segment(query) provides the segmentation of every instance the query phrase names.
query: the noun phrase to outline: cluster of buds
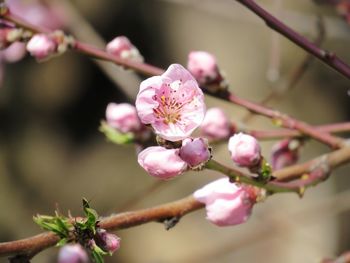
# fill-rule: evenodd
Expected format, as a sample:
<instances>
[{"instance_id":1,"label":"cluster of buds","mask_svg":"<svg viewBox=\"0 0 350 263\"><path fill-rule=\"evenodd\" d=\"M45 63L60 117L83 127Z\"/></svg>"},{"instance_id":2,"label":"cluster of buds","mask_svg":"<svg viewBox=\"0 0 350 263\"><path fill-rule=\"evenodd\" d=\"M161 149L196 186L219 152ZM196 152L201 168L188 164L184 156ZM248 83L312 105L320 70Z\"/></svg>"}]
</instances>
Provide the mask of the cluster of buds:
<instances>
[{"instance_id":1,"label":"cluster of buds","mask_svg":"<svg viewBox=\"0 0 350 263\"><path fill-rule=\"evenodd\" d=\"M0 28L0 50L6 49L7 48L14 43L18 41L24 41L28 36L29 35L28 32L27 32L22 29L16 28L10 26L6 26L6 24L4 27Z\"/></svg>"},{"instance_id":2,"label":"cluster of buds","mask_svg":"<svg viewBox=\"0 0 350 263\"><path fill-rule=\"evenodd\" d=\"M88 240L84 246L77 243L75 244L67 244L63 246L60 250L58 254L58 263L88 263L90 262L89 258L89 254L93 254L94 251L98 251L103 250L100 254L107 254L111 255L120 248L120 238L113 234L109 233L104 229L98 228L95 235L93 239Z\"/></svg>"},{"instance_id":3,"label":"cluster of buds","mask_svg":"<svg viewBox=\"0 0 350 263\"><path fill-rule=\"evenodd\" d=\"M50 34L35 34L28 42L26 47L28 52L39 61L47 60L48 59L55 55L59 55L65 52L74 45L74 38L70 36L65 35L62 31L58 30Z\"/></svg>"},{"instance_id":4,"label":"cluster of buds","mask_svg":"<svg viewBox=\"0 0 350 263\"><path fill-rule=\"evenodd\" d=\"M229 226L243 223L247 221L252 211L254 204L264 198L265 192L257 187L241 185L236 183L231 183L228 178L222 178L208 184L202 188L194 192L194 198L200 202L205 204L207 219L214 224L220 226Z\"/></svg>"},{"instance_id":5,"label":"cluster of buds","mask_svg":"<svg viewBox=\"0 0 350 263\"><path fill-rule=\"evenodd\" d=\"M111 54L117 57L124 59L132 60L136 62L143 62L143 58L139 51L131 42L127 37L123 36L118 36L111 41L107 44L106 49L107 53Z\"/></svg>"}]
</instances>

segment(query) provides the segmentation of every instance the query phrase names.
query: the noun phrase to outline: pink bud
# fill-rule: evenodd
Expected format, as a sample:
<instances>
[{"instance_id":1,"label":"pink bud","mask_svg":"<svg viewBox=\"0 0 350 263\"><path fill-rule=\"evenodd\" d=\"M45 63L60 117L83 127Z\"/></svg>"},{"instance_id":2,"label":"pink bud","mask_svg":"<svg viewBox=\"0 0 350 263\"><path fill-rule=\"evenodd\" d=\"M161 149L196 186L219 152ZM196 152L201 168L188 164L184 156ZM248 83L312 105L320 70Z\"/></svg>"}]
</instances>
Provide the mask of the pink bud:
<instances>
[{"instance_id":1,"label":"pink bud","mask_svg":"<svg viewBox=\"0 0 350 263\"><path fill-rule=\"evenodd\" d=\"M96 239L97 245L101 247L104 251L111 253L113 253L120 248L120 238L117 236L113 234L109 233L104 229L98 229L97 232Z\"/></svg>"},{"instance_id":2,"label":"pink bud","mask_svg":"<svg viewBox=\"0 0 350 263\"><path fill-rule=\"evenodd\" d=\"M176 176L181 174L186 170L187 166L186 162L181 159L179 155L179 149L167 149L163 147L159 146L153 146L147 148L138 154L138 163L152 176L162 179L169 179Z\"/></svg>"},{"instance_id":3,"label":"pink bud","mask_svg":"<svg viewBox=\"0 0 350 263\"><path fill-rule=\"evenodd\" d=\"M299 149L301 145L300 141L293 139L286 139L276 143L272 148L271 156L271 160L272 168L275 170L281 169L288 166L295 164L298 161L299 157Z\"/></svg>"},{"instance_id":4,"label":"pink bud","mask_svg":"<svg viewBox=\"0 0 350 263\"><path fill-rule=\"evenodd\" d=\"M56 51L57 46L54 40L53 40L48 36L45 34L36 34L31 38L27 44L27 51L33 56L40 60L42 59L46 59L47 58Z\"/></svg>"},{"instance_id":5,"label":"pink bud","mask_svg":"<svg viewBox=\"0 0 350 263\"><path fill-rule=\"evenodd\" d=\"M123 36L119 36L115 38L112 41L107 44L106 49L107 52L115 56L119 57L123 59L128 59L133 60L138 62L142 62L143 58L140 54L138 49L133 45L127 37Z\"/></svg>"},{"instance_id":6,"label":"pink bud","mask_svg":"<svg viewBox=\"0 0 350 263\"><path fill-rule=\"evenodd\" d=\"M78 244L70 244L63 246L60 250L58 256L58 263L88 263L89 261L88 255L82 246Z\"/></svg>"},{"instance_id":7,"label":"pink bud","mask_svg":"<svg viewBox=\"0 0 350 263\"><path fill-rule=\"evenodd\" d=\"M211 157L211 153L209 149L208 141L206 139L202 138L196 138L194 139L188 138L184 140L183 139L182 146L180 149L179 154L182 160L184 160L190 167L195 168L200 167L206 163Z\"/></svg>"},{"instance_id":8,"label":"pink bud","mask_svg":"<svg viewBox=\"0 0 350 263\"><path fill-rule=\"evenodd\" d=\"M242 133L238 133L240 134L236 134L229 139L228 149L229 149L231 155L231 159L238 165L244 167L252 167L257 165L261 159L261 151L260 146L257 140L252 136Z\"/></svg>"},{"instance_id":9,"label":"pink bud","mask_svg":"<svg viewBox=\"0 0 350 263\"><path fill-rule=\"evenodd\" d=\"M247 221L251 213L253 206L256 202L258 191L257 189L250 186L244 186L233 183L230 183L228 178L223 178L208 184L202 188L194 192L194 198L200 202L205 204L206 208L207 219L211 222L219 226L225 226L241 224Z\"/></svg>"},{"instance_id":10,"label":"pink bud","mask_svg":"<svg viewBox=\"0 0 350 263\"><path fill-rule=\"evenodd\" d=\"M221 76L217 65L216 58L211 54L207 52L203 51L193 51L189 53L188 59L188 63L187 67L190 72L201 85L203 85L211 83L216 80L221 79Z\"/></svg>"},{"instance_id":11,"label":"pink bud","mask_svg":"<svg viewBox=\"0 0 350 263\"><path fill-rule=\"evenodd\" d=\"M5 49L1 51L1 57L7 62L11 63L16 62L22 59L26 54L26 48L25 43L19 42L15 42Z\"/></svg>"},{"instance_id":12,"label":"pink bud","mask_svg":"<svg viewBox=\"0 0 350 263\"><path fill-rule=\"evenodd\" d=\"M224 139L228 138L232 131L231 125L229 120L223 110L219 108L211 108L207 110L205 117L200 127L201 129L201 134L206 137L213 140L217 140Z\"/></svg>"},{"instance_id":13,"label":"pink bud","mask_svg":"<svg viewBox=\"0 0 350 263\"><path fill-rule=\"evenodd\" d=\"M106 117L108 124L123 133L131 132L135 132L141 128L141 123L138 117L137 112L135 106L132 105L127 103L115 104L117 103L109 103L106 109Z\"/></svg>"}]
</instances>

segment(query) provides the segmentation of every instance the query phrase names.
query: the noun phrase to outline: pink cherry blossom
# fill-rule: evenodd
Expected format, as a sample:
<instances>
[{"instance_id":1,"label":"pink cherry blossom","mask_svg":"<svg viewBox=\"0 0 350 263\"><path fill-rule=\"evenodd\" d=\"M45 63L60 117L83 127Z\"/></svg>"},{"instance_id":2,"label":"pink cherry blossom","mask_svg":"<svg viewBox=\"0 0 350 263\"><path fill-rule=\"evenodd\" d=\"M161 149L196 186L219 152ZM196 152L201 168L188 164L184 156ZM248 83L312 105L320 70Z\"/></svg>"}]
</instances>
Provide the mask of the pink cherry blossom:
<instances>
[{"instance_id":1,"label":"pink cherry blossom","mask_svg":"<svg viewBox=\"0 0 350 263\"><path fill-rule=\"evenodd\" d=\"M200 127L202 135L210 139L215 140L225 139L228 138L232 131L232 127L230 122L228 118L224 112L221 108L211 108L207 110L205 117Z\"/></svg>"},{"instance_id":2,"label":"pink cherry blossom","mask_svg":"<svg viewBox=\"0 0 350 263\"><path fill-rule=\"evenodd\" d=\"M261 159L261 151L259 143L253 136L241 133L236 134L229 139L228 149L229 149L231 155L231 159L238 165L244 167L252 167L257 165Z\"/></svg>"},{"instance_id":3,"label":"pink cherry blossom","mask_svg":"<svg viewBox=\"0 0 350 263\"><path fill-rule=\"evenodd\" d=\"M299 141L298 140L290 139L286 139L276 143L272 148L271 153L271 164L273 169L276 170L295 164L298 161L299 157L299 149L301 145Z\"/></svg>"},{"instance_id":4,"label":"pink cherry blossom","mask_svg":"<svg viewBox=\"0 0 350 263\"><path fill-rule=\"evenodd\" d=\"M179 152L180 157L191 167L194 168L200 167L206 163L211 157L211 153L209 149L208 141L206 139L202 138L196 138L194 139L188 138L184 140L183 139L182 146Z\"/></svg>"},{"instance_id":5,"label":"pink cherry blossom","mask_svg":"<svg viewBox=\"0 0 350 263\"><path fill-rule=\"evenodd\" d=\"M194 198L200 202L205 204L206 208L207 219L211 222L219 226L225 226L241 224L247 221L251 213L253 206L256 202L257 194L257 190L250 186L244 186L229 182L229 178L222 178L208 184L202 188L194 192Z\"/></svg>"},{"instance_id":6,"label":"pink cherry blossom","mask_svg":"<svg viewBox=\"0 0 350 263\"><path fill-rule=\"evenodd\" d=\"M109 53L121 58L126 59L135 60L133 61L142 62L143 58L139 52L139 51L130 41L127 37L123 36L118 36L108 43L106 47L106 51Z\"/></svg>"},{"instance_id":7,"label":"pink cherry blossom","mask_svg":"<svg viewBox=\"0 0 350 263\"><path fill-rule=\"evenodd\" d=\"M27 51L33 56L40 60L48 58L50 55L54 53L57 47L57 45L54 40L49 37L48 35L44 34L36 34L31 38L27 44Z\"/></svg>"},{"instance_id":8,"label":"pink cherry blossom","mask_svg":"<svg viewBox=\"0 0 350 263\"><path fill-rule=\"evenodd\" d=\"M152 176L162 179L169 179L178 175L184 172L187 168L186 162L181 159L179 155L179 149L167 149L163 147L159 146L153 146L147 148L138 154L138 163Z\"/></svg>"},{"instance_id":9,"label":"pink cherry blossom","mask_svg":"<svg viewBox=\"0 0 350 263\"><path fill-rule=\"evenodd\" d=\"M201 85L204 85L212 82L216 80L221 78L221 77L217 64L216 58L211 54L207 52L203 51L193 51L189 53L188 59L188 63L187 67L190 72Z\"/></svg>"},{"instance_id":10,"label":"pink cherry blossom","mask_svg":"<svg viewBox=\"0 0 350 263\"><path fill-rule=\"evenodd\" d=\"M77 244L70 244L63 246L60 250L58 256L58 263L86 263L90 262L87 253L81 245Z\"/></svg>"},{"instance_id":11,"label":"pink cherry blossom","mask_svg":"<svg viewBox=\"0 0 350 263\"><path fill-rule=\"evenodd\" d=\"M188 71L179 64L172 64L162 76L155 76L145 80L141 83L139 92L136 101L136 107L141 121L145 124L150 124L158 135L163 138L170 141L177 141L187 138L201 123L205 114L205 109L204 96L196 81Z\"/></svg>"},{"instance_id":12,"label":"pink cherry blossom","mask_svg":"<svg viewBox=\"0 0 350 263\"><path fill-rule=\"evenodd\" d=\"M109 103L106 109L106 118L109 125L123 133L132 132L138 131L141 127L141 123L138 117L135 106L132 105L127 103L115 104L117 103Z\"/></svg>"}]
</instances>

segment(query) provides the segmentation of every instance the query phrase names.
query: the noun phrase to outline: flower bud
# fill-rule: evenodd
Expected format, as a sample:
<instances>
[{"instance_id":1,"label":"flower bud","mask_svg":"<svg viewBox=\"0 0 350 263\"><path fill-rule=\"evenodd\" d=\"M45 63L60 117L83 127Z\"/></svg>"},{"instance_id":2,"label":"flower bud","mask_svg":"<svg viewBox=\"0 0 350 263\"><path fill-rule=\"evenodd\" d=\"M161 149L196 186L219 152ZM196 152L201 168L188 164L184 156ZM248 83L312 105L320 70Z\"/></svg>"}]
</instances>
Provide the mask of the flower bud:
<instances>
[{"instance_id":1,"label":"flower bud","mask_svg":"<svg viewBox=\"0 0 350 263\"><path fill-rule=\"evenodd\" d=\"M216 58L211 54L207 52L203 51L193 51L189 53L188 59L188 63L187 67L191 74L193 75L200 85L204 85L209 84L215 82L219 80L221 81L221 76L217 65Z\"/></svg>"},{"instance_id":2,"label":"flower bud","mask_svg":"<svg viewBox=\"0 0 350 263\"><path fill-rule=\"evenodd\" d=\"M211 108L207 110L207 111L203 121L200 127L201 131L201 134L209 139L216 140L225 139L229 137L232 131L232 128L230 122L228 118L222 109L218 108Z\"/></svg>"},{"instance_id":3,"label":"flower bud","mask_svg":"<svg viewBox=\"0 0 350 263\"><path fill-rule=\"evenodd\" d=\"M231 155L231 159L239 166L246 167L250 168L258 165L261 159L261 151L259 143L253 136L241 133L236 134L229 139L228 149L229 149Z\"/></svg>"},{"instance_id":4,"label":"flower bud","mask_svg":"<svg viewBox=\"0 0 350 263\"><path fill-rule=\"evenodd\" d=\"M169 179L181 174L187 169L187 163L180 158L179 153L179 149L167 149L163 147L159 146L153 146L147 148L138 154L138 163L152 176L162 179Z\"/></svg>"},{"instance_id":5,"label":"flower bud","mask_svg":"<svg viewBox=\"0 0 350 263\"><path fill-rule=\"evenodd\" d=\"M36 34L31 38L27 44L27 51L33 56L40 60L46 59L56 51L57 46L54 40L51 39L48 35L44 34Z\"/></svg>"},{"instance_id":6,"label":"flower bud","mask_svg":"<svg viewBox=\"0 0 350 263\"><path fill-rule=\"evenodd\" d=\"M139 52L139 51L130 41L127 37L123 36L118 36L111 41L107 44L106 49L107 53L109 53L115 56L119 57L123 59L128 59L133 60L137 62L143 62L143 58Z\"/></svg>"},{"instance_id":7,"label":"flower bud","mask_svg":"<svg viewBox=\"0 0 350 263\"><path fill-rule=\"evenodd\" d=\"M272 168L275 170L281 169L288 166L295 164L298 161L299 157L299 150L301 146L301 144L299 140L293 139L286 139L276 143L272 148L271 155L271 160Z\"/></svg>"},{"instance_id":8,"label":"flower bud","mask_svg":"<svg viewBox=\"0 0 350 263\"><path fill-rule=\"evenodd\" d=\"M96 241L97 245L101 247L103 250L112 254L113 253L120 248L120 238L117 236L113 234L109 233L104 229L98 229L97 232L96 237Z\"/></svg>"},{"instance_id":9,"label":"flower bud","mask_svg":"<svg viewBox=\"0 0 350 263\"><path fill-rule=\"evenodd\" d=\"M106 109L106 118L109 125L123 133L132 132L138 131L141 127L141 123L138 117L137 112L135 106L132 105L127 103L115 104L117 103L109 103Z\"/></svg>"},{"instance_id":10,"label":"flower bud","mask_svg":"<svg viewBox=\"0 0 350 263\"><path fill-rule=\"evenodd\" d=\"M240 224L247 221L251 213L253 206L256 202L259 194L260 189L250 186L243 186L235 183L231 183L228 178L222 178L208 184L202 188L194 192L194 198L198 201L205 204L207 219L214 224L220 226L227 226Z\"/></svg>"},{"instance_id":11,"label":"flower bud","mask_svg":"<svg viewBox=\"0 0 350 263\"><path fill-rule=\"evenodd\" d=\"M63 246L60 250L58 256L58 263L88 263L89 259L87 253L84 249L80 244L70 244Z\"/></svg>"},{"instance_id":12,"label":"flower bud","mask_svg":"<svg viewBox=\"0 0 350 263\"><path fill-rule=\"evenodd\" d=\"M184 160L191 168L199 168L203 166L206 162L208 162L211 157L211 154L207 139L201 138L196 138L194 139L188 138L184 140L183 139L182 146L179 151L179 155L183 161Z\"/></svg>"}]
</instances>

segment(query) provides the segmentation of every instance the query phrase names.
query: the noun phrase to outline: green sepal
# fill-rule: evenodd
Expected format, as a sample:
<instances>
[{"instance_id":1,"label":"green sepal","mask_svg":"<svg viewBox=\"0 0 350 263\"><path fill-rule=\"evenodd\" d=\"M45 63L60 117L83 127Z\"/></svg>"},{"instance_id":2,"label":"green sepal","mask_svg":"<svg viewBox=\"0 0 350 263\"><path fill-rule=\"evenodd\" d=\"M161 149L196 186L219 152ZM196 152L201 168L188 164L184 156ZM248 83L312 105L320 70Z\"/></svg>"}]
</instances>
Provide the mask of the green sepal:
<instances>
[{"instance_id":1,"label":"green sepal","mask_svg":"<svg viewBox=\"0 0 350 263\"><path fill-rule=\"evenodd\" d=\"M272 169L269 163L264 159L263 158L261 165L261 169L259 175L261 181L266 182L270 181L272 173Z\"/></svg>"},{"instance_id":2,"label":"green sepal","mask_svg":"<svg viewBox=\"0 0 350 263\"><path fill-rule=\"evenodd\" d=\"M39 225L39 226L45 230L51 231L58 235L59 237L64 238L68 238L70 229L72 229L73 225L65 218L60 216L56 213L56 216L54 216L38 215L33 217L34 222Z\"/></svg>"},{"instance_id":3,"label":"green sepal","mask_svg":"<svg viewBox=\"0 0 350 263\"><path fill-rule=\"evenodd\" d=\"M134 137L133 133L122 133L117 130L114 128L108 125L105 121L101 121L101 124L98 130L105 134L106 138L111 142L120 145L129 144L134 142Z\"/></svg>"},{"instance_id":4,"label":"green sepal","mask_svg":"<svg viewBox=\"0 0 350 263\"><path fill-rule=\"evenodd\" d=\"M56 247L61 247L65 245L69 242L68 238L62 238L58 243L57 241Z\"/></svg>"},{"instance_id":5,"label":"green sepal","mask_svg":"<svg viewBox=\"0 0 350 263\"><path fill-rule=\"evenodd\" d=\"M106 252L99 247L100 246L94 245L94 246L91 250L91 253L93 258L96 263L104 263L104 261L103 256L108 255L110 254Z\"/></svg>"}]
</instances>

